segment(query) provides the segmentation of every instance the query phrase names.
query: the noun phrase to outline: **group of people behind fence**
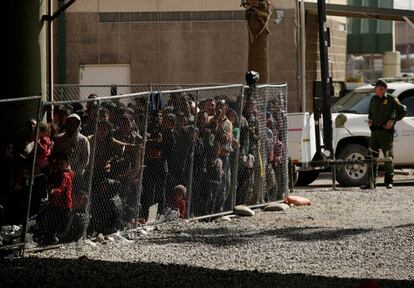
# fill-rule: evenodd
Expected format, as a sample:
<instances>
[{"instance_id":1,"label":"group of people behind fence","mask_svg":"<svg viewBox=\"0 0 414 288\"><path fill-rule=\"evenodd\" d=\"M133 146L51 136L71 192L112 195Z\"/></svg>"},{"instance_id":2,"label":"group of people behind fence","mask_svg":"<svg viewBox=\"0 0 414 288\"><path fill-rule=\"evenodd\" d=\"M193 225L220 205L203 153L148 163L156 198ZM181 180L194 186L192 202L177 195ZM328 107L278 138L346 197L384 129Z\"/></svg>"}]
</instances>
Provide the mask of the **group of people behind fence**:
<instances>
[{"instance_id":1,"label":"group of people behind fence","mask_svg":"<svg viewBox=\"0 0 414 288\"><path fill-rule=\"evenodd\" d=\"M88 233L100 232L109 233L135 221L145 221L151 206L158 203L158 213L163 213L167 209L177 209L181 218L218 213L227 210L238 204L255 204L282 198L286 176L283 167L285 163L285 148L279 133L283 127L283 118L275 99L267 103L267 111L258 111L256 102L251 96L242 104L223 95L199 100L195 96L177 91L166 96L159 92L151 93L150 97L131 98L124 102L116 99L100 100L97 95L91 94L84 107L79 101L64 105L44 107L54 119L48 123L37 123L32 118L27 122L25 133L14 143L4 142L2 146L1 175L2 194L0 203L7 214L26 200L37 131L39 131L35 164L35 175L30 215L36 218L41 233L48 243L58 236L67 234L76 224L88 226Z\"/></svg>"},{"instance_id":2,"label":"group of people behind fence","mask_svg":"<svg viewBox=\"0 0 414 288\"><path fill-rule=\"evenodd\" d=\"M190 205L187 216L199 216L213 214L231 210L234 205L243 204L256 204L283 198L286 177L283 167L285 163L285 148L278 132L283 129L284 120L275 99L268 102L267 111L260 111L265 115L264 125L260 124L259 113L255 100L251 96L246 100L242 110L241 103L226 96L217 96L200 100L181 93L171 93L169 101L164 101L162 93L152 94L149 117L148 136L146 146L143 179L142 209L147 212L150 205L157 203L160 210L172 206L176 199L173 187L182 185L192 192L186 198ZM274 115L281 121L276 122Z\"/></svg>"}]
</instances>

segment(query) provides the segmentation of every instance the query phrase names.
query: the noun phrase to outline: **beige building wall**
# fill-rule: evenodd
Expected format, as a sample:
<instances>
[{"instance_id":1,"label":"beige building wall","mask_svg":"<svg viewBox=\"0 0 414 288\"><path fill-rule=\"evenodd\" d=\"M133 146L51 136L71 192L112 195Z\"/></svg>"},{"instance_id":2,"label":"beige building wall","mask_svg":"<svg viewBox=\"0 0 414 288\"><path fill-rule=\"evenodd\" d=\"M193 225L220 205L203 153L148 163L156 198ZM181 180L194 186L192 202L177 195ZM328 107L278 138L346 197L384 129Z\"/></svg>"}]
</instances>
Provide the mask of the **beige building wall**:
<instances>
[{"instance_id":1,"label":"beige building wall","mask_svg":"<svg viewBox=\"0 0 414 288\"><path fill-rule=\"evenodd\" d=\"M217 9L222 10L235 10L240 9L240 0L228 0L224 1L220 0L115 0L82 0L72 6L70 12L131 12L160 11L205 11Z\"/></svg>"},{"instance_id":2,"label":"beige building wall","mask_svg":"<svg viewBox=\"0 0 414 288\"><path fill-rule=\"evenodd\" d=\"M66 14L66 83L79 84L79 66L87 64L129 64L131 68L131 83L197 84L202 83L244 83L244 74L247 69L248 49L248 32L243 10L239 8L240 0L213 1L193 0L191 12L185 12L186 8L183 1L162 0L156 1L135 0L137 1L82 0L75 3ZM270 60L270 82L288 82L289 104L289 111L296 111L297 86L296 29L294 1L275 1L275 9L281 9L285 12L281 24L270 24L269 48ZM318 69L317 22L310 14L307 21L307 58L308 99L311 104L312 81L317 78ZM332 39L335 44L335 64L332 68L335 79L339 79L345 75L345 54L340 56L346 44L346 37L340 33ZM171 12L175 9L176 13L158 12L151 10L155 2L166 11ZM143 3L147 12L132 12L138 9L137 2ZM179 9L171 3L180 2ZM336 22L331 22L334 27Z\"/></svg>"},{"instance_id":3,"label":"beige building wall","mask_svg":"<svg viewBox=\"0 0 414 288\"><path fill-rule=\"evenodd\" d=\"M241 10L244 8L240 7L241 0L81 0L83 1L78 1L70 7L69 12L138 12L161 11L206 11L217 10L226 11ZM270 0L274 5L280 8L289 9L293 9L295 6L295 0Z\"/></svg>"}]
</instances>

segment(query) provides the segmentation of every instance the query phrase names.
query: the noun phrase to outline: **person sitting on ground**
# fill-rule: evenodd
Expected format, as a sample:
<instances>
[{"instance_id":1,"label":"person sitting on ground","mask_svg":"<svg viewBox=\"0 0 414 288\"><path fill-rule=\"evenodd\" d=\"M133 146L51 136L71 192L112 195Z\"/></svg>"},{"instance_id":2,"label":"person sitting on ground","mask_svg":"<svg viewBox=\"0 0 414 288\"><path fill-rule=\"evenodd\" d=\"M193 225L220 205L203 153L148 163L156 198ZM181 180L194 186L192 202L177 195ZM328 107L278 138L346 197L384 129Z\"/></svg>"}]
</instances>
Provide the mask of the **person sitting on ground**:
<instances>
[{"instance_id":1,"label":"person sitting on ground","mask_svg":"<svg viewBox=\"0 0 414 288\"><path fill-rule=\"evenodd\" d=\"M41 236L41 244L48 245L56 242L60 239L56 238L58 232L63 232L65 229L69 219L70 212L72 208L72 182L74 174L69 165L69 155L66 153L57 153L52 155L50 162L51 173L48 179L49 184L48 197L48 202L46 208L38 214L37 220Z\"/></svg>"},{"instance_id":2,"label":"person sitting on ground","mask_svg":"<svg viewBox=\"0 0 414 288\"><path fill-rule=\"evenodd\" d=\"M179 217L180 219L184 219L186 216L186 212L187 206L185 198L186 198L186 194L187 190L184 185L178 185L174 187L174 190L176 198L176 208L178 208L179 212Z\"/></svg>"}]
</instances>

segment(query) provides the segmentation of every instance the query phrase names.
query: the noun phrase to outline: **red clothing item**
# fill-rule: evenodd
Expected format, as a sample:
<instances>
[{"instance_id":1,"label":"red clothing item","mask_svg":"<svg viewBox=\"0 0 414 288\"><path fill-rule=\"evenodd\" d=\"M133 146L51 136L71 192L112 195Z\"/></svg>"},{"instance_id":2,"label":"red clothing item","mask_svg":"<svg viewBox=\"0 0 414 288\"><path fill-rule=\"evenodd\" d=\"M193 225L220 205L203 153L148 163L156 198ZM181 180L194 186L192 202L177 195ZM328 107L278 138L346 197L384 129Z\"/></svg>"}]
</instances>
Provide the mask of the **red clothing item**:
<instances>
[{"instance_id":1,"label":"red clothing item","mask_svg":"<svg viewBox=\"0 0 414 288\"><path fill-rule=\"evenodd\" d=\"M49 195L49 202L52 206L60 208L66 208L71 209L73 205L72 196L72 182L74 174L73 172L69 170L62 173L60 183L55 187L52 185L51 193Z\"/></svg>"},{"instance_id":2,"label":"red clothing item","mask_svg":"<svg viewBox=\"0 0 414 288\"><path fill-rule=\"evenodd\" d=\"M178 202L179 216L180 219L182 219L186 217L186 201L184 200L182 200Z\"/></svg>"},{"instance_id":3,"label":"red clothing item","mask_svg":"<svg viewBox=\"0 0 414 288\"><path fill-rule=\"evenodd\" d=\"M41 168L47 167L49 165L48 158L51 154L52 150L52 142L49 137L46 136L39 139L38 147L38 151L36 159L36 165Z\"/></svg>"}]
</instances>

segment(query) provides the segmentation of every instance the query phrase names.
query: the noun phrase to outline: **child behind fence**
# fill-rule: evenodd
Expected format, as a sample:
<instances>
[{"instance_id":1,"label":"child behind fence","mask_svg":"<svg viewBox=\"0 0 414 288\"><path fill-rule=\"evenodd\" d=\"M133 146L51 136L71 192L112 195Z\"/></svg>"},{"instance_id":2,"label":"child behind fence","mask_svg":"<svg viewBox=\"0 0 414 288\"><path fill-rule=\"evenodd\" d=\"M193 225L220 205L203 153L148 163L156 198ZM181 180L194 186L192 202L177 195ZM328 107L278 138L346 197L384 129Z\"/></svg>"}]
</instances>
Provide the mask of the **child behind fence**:
<instances>
[{"instance_id":1,"label":"child behind fence","mask_svg":"<svg viewBox=\"0 0 414 288\"><path fill-rule=\"evenodd\" d=\"M176 208L178 208L179 212L179 218L182 219L186 217L186 213L187 205L185 198L186 198L186 193L187 189L182 185L178 185L174 187L174 188L176 199Z\"/></svg>"},{"instance_id":2,"label":"child behind fence","mask_svg":"<svg viewBox=\"0 0 414 288\"><path fill-rule=\"evenodd\" d=\"M67 153L53 154L50 160L50 166L51 172L48 181L49 186L48 193L48 203L44 210L40 212L37 219L41 236L42 244L47 245L59 241L56 237L58 232L63 232L66 227L72 206L72 180L74 174L70 168L69 161L69 157Z\"/></svg>"},{"instance_id":3,"label":"child behind fence","mask_svg":"<svg viewBox=\"0 0 414 288\"><path fill-rule=\"evenodd\" d=\"M36 159L36 166L43 172L47 172L47 171L49 167L49 161L48 159L52 152L52 142L50 138L50 130L51 130L49 125L45 123L41 123L40 125L39 123L39 134L38 147L38 151Z\"/></svg>"}]
</instances>

